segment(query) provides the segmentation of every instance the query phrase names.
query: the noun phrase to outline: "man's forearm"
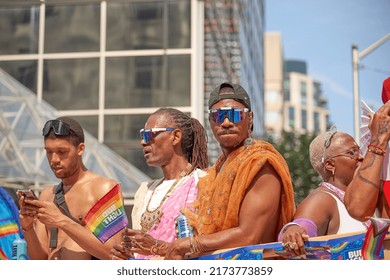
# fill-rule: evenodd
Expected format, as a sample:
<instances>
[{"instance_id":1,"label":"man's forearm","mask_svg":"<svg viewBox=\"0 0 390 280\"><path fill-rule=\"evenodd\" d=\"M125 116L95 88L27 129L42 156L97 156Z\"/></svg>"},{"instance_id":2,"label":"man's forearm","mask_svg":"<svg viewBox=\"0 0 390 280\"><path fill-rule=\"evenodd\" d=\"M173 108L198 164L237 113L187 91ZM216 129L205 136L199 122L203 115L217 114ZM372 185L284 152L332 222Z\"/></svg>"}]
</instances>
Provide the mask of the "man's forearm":
<instances>
[{"instance_id":1,"label":"man's forearm","mask_svg":"<svg viewBox=\"0 0 390 280\"><path fill-rule=\"evenodd\" d=\"M31 227L31 228L27 230L23 230L24 237L27 243L27 249L30 259L35 260L47 260L48 258L48 253L44 250L38 237L34 227Z\"/></svg>"}]
</instances>

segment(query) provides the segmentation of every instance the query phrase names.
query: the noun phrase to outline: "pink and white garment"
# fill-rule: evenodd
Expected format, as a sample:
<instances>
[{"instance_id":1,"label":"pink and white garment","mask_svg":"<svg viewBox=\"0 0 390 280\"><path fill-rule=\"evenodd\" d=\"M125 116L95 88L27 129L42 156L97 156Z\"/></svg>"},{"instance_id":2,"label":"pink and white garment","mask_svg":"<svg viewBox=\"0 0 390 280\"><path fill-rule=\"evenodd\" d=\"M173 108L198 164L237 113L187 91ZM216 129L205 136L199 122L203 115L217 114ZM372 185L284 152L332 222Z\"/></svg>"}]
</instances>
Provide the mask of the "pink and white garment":
<instances>
[{"instance_id":1,"label":"pink and white garment","mask_svg":"<svg viewBox=\"0 0 390 280\"><path fill-rule=\"evenodd\" d=\"M158 225L152 228L149 232L150 235L157 239L169 242L175 241L177 237L175 225L176 223L176 219L181 212L179 211L196 200L197 192L197 188L195 183L195 179L192 175L185 179L180 185L165 202L162 208L163 214Z\"/></svg>"},{"instance_id":2,"label":"pink and white garment","mask_svg":"<svg viewBox=\"0 0 390 280\"><path fill-rule=\"evenodd\" d=\"M162 207L162 215L159 223L155 226L148 232L153 238L164 241L168 242L172 242L177 239L176 224L176 220L181 212L181 210L187 206L190 206L195 200L197 196L197 192L198 170L195 170L193 174L182 179L178 186L165 202ZM152 255L146 256L145 255L137 254L136 259L142 259L156 257Z\"/></svg>"}]
</instances>

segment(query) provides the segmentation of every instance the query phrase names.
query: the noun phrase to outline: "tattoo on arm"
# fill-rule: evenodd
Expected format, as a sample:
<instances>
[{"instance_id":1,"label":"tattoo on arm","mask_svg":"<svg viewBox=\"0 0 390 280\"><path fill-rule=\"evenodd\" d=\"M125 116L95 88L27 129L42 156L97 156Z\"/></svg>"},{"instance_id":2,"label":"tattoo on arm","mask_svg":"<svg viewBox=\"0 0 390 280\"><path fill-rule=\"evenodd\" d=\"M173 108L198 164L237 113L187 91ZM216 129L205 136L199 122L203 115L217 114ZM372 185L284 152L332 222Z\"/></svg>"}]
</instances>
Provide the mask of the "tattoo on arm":
<instances>
[{"instance_id":1,"label":"tattoo on arm","mask_svg":"<svg viewBox=\"0 0 390 280\"><path fill-rule=\"evenodd\" d=\"M378 131L378 133L375 138L371 138L371 143L376 145L377 144L379 143L379 136L384 134L388 134L389 130L388 129L389 122L387 121L382 122L384 123L379 124Z\"/></svg>"},{"instance_id":2,"label":"tattoo on arm","mask_svg":"<svg viewBox=\"0 0 390 280\"><path fill-rule=\"evenodd\" d=\"M359 171L358 174L359 179L369 185L370 185L375 188L379 190L380 190L380 184L375 184L377 183L372 182L361 175Z\"/></svg>"},{"instance_id":3,"label":"tattoo on arm","mask_svg":"<svg viewBox=\"0 0 390 280\"><path fill-rule=\"evenodd\" d=\"M376 188L380 190L380 183L378 184L374 182L371 181L362 175L362 172L368 169L373 166L374 161L376 156L378 155L374 154L370 161L364 166L360 168L357 174L358 178L365 183L372 186L372 187Z\"/></svg>"},{"instance_id":4,"label":"tattoo on arm","mask_svg":"<svg viewBox=\"0 0 390 280\"><path fill-rule=\"evenodd\" d=\"M387 134L388 132L388 121L384 121L384 123L379 125L379 134Z\"/></svg>"}]
</instances>

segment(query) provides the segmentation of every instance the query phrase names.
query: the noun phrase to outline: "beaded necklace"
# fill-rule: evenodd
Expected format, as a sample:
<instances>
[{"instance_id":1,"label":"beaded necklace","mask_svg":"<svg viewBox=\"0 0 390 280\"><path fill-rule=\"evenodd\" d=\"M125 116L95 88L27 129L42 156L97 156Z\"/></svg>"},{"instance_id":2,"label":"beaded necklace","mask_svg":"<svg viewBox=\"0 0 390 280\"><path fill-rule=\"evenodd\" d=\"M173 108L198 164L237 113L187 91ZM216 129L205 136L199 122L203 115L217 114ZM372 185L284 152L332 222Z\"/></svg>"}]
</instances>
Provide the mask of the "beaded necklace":
<instances>
[{"instance_id":1,"label":"beaded necklace","mask_svg":"<svg viewBox=\"0 0 390 280\"><path fill-rule=\"evenodd\" d=\"M189 162L186 167L180 174L176 179L163 198L157 208L153 210L149 210L149 206L151 202L153 195L154 195L158 185L163 181L163 179L159 180L158 181L151 195L147 204L146 209L142 214L140 223L143 232L149 232L151 228L159 223L161 218L163 214L162 209L162 207L164 203L169 197L173 192L175 190L176 186L182 178L186 176L192 169L192 166Z\"/></svg>"}]
</instances>

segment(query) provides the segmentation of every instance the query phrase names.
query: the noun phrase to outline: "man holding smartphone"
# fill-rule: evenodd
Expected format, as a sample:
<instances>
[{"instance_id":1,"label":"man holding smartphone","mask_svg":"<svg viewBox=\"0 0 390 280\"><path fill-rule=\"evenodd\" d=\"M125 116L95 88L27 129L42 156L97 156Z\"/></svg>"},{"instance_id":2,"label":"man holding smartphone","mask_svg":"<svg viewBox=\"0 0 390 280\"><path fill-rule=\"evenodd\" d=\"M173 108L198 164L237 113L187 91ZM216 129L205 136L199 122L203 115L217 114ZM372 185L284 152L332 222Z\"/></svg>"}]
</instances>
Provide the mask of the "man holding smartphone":
<instances>
[{"instance_id":1,"label":"man holding smartphone","mask_svg":"<svg viewBox=\"0 0 390 280\"><path fill-rule=\"evenodd\" d=\"M83 163L82 156L85 149L83 130L79 123L69 117L61 117L54 120L49 120L43 128L44 144L49 165L57 178L61 180L59 186L52 186L43 190L38 200L30 199L26 196L21 196L19 201L20 209L21 226L27 243L28 252L31 259L66 259L70 260L93 259L110 259L110 250L113 245L121 242L121 232L128 224L126 215L124 211L122 194L118 183L88 170Z\"/></svg>"}]
</instances>

